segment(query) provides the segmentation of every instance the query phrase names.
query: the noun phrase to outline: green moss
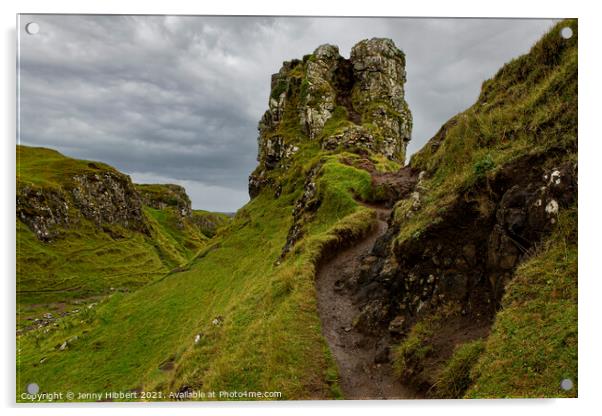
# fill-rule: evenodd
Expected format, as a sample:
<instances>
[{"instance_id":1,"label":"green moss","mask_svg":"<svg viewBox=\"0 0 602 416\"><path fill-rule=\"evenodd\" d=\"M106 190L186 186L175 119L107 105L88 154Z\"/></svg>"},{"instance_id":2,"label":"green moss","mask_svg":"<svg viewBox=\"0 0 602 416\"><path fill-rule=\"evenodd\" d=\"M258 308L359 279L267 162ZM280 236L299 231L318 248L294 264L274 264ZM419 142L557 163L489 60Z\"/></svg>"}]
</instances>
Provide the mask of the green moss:
<instances>
[{"instance_id":1,"label":"green moss","mask_svg":"<svg viewBox=\"0 0 602 416\"><path fill-rule=\"evenodd\" d=\"M373 155L369 158L375 165L377 172L382 173L391 173L396 172L403 167L402 163L397 162L389 159L383 155L377 154L378 155Z\"/></svg>"},{"instance_id":2,"label":"green moss","mask_svg":"<svg viewBox=\"0 0 602 416\"><path fill-rule=\"evenodd\" d=\"M495 165L489 153L482 158L477 161L474 165L474 172L477 178L483 177L489 171L494 168Z\"/></svg>"},{"instance_id":3,"label":"green moss","mask_svg":"<svg viewBox=\"0 0 602 416\"><path fill-rule=\"evenodd\" d=\"M345 128L355 125L349 120L347 109L342 106L336 106L330 118L326 122L322 131L321 136L320 134L321 139L327 138L343 132Z\"/></svg>"},{"instance_id":4,"label":"green moss","mask_svg":"<svg viewBox=\"0 0 602 416\"><path fill-rule=\"evenodd\" d=\"M358 205L355 199L356 197L363 200L370 200L372 191L371 178L369 172L340 163L337 157L333 156L328 158L322 169L322 175L317 184L318 192L320 196L321 204L316 215L315 221L311 225L311 229L315 231L322 231L331 224L341 219L354 212L358 209Z\"/></svg>"},{"instance_id":5,"label":"green moss","mask_svg":"<svg viewBox=\"0 0 602 416\"><path fill-rule=\"evenodd\" d=\"M288 87L288 83L286 79L280 78L278 81L277 85L272 89L270 97L273 99L278 100L280 97L282 93L286 91Z\"/></svg>"}]
</instances>

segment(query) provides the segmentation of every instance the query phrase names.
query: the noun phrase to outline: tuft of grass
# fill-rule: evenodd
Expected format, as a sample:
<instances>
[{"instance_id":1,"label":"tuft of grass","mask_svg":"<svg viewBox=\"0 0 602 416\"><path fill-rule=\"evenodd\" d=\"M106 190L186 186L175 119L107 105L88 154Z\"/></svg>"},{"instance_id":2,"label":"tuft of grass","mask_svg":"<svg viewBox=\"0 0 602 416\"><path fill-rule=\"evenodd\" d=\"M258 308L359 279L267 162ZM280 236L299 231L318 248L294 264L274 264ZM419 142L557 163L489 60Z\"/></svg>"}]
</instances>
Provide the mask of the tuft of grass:
<instances>
[{"instance_id":1,"label":"tuft of grass","mask_svg":"<svg viewBox=\"0 0 602 416\"><path fill-rule=\"evenodd\" d=\"M486 173L494 168L495 164L492 159L490 154L488 154L474 163L474 173L478 179L486 175Z\"/></svg>"},{"instance_id":2,"label":"tuft of grass","mask_svg":"<svg viewBox=\"0 0 602 416\"><path fill-rule=\"evenodd\" d=\"M420 323L413 326L412 331L408 336L394 351L394 369L397 375L403 380L407 380L411 383L416 375L416 366L425 360L432 351L432 347L427 341L433 334L430 328Z\"/></svg>"},{"instance_id":3,"label":"tuft of grass","mask_svg":"<svg viewBox=\"0 0 602 416\"><path fill-rule=\"evenodd\" d=\"M393 350L393 367L395 372L405 383L418 385L432 384L435 374L431 374L432 365L426 365L425 360L431 355L434 350L431 342L433 338L442 328L445 324L446 320L458 312L460 305L449 303L439 308L436 313L428 315L414 324L411 328L405 339L397 346Z\"/></svg>"},{"instance_id":4,"label":"tuft of grass","mask_svg":"<svg viewBox=\"0 0 602 416\"><path fill-rule=\"evenodd\" d=\"M345 128L353 125L349 118L347 109L343 106L336 106L331 116L324 125L320 138L327 138L337 134L342 133Z\"/></svg>"},{"instance_id":5,"label":"tuft of grass","mask_svg":"<svg viewBox=\"0 0 602 416\"><path fill-rule=\"evenodd\" d=\"M436 381L431 391L431 397L449 399L462 397L471 384L472 380L470 374L472 369L484 350L484 341L479 339L462 344L456 347L452 356L447 362L445 366L438 376Z\"/></svg>"}]
</instances>

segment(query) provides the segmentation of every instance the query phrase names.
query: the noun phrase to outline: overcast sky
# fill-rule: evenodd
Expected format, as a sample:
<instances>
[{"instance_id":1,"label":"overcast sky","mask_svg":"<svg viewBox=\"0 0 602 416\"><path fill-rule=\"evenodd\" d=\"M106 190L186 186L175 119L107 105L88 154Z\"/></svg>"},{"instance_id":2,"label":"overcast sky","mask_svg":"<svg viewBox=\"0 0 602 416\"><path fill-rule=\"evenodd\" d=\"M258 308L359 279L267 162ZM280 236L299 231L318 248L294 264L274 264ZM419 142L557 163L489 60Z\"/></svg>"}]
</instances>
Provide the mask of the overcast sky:
<instances>
[{"instance_id":1,"label":"overcast sky","mask_svg":"<svg viewBox=\"0 0 602 416\"><path fill-rule=\"evenodd\" d=\"M134 181L145 183L178 183L186 188L195 208L232 212L248 202L247 177L257 164L257 123L267 106L271 73L279 71L282 61L301 57L325 42L338 45L343 56L348 57L352 46L364 38L389 37L406 53L407 69L406 97L413 115L414 126L408 154L419 149L447 119L471 105L478 95L482 81L491 77L502 64L528 51L532 44L555 22L551 20L457 19L213 17L181 16L80 16L39 15L21 16L20 39L20 143L54 148L69 156L106 162L130 175ZM28 35L23 28L32 20L40 25L37 35Z\"/></svg>"}]
</instances>

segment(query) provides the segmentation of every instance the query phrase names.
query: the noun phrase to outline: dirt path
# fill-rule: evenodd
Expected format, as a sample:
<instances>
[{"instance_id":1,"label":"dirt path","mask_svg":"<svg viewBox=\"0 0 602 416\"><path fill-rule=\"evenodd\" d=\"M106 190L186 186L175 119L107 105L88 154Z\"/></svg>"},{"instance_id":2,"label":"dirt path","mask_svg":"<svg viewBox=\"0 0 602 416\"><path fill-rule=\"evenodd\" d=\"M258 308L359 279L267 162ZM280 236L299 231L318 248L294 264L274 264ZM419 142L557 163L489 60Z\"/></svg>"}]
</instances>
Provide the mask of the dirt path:
<instances>
[{"instance_id":1,"label":"dirt path","mask_svg":"<svg viewBox=\"0 0 602 416\"><path fill-rule=\"evenodd\" d=\"M318 307L322 323L322 330L338 365L342 391L346 399L402 399L415 398L416 396L411 390L403 386L394 375L390 362L375 364L380 338L367 336L353 328L352 322L360 310L353 300L352 293L343 287L346 280L354 278L359 271L361 258L370 252L376 240L386 232L388 227L387 222L391 209L369 206L377 211L378 223L375 230L355 245L342 251L319 268L316 282Z\"/></svg>"}]
</instances>

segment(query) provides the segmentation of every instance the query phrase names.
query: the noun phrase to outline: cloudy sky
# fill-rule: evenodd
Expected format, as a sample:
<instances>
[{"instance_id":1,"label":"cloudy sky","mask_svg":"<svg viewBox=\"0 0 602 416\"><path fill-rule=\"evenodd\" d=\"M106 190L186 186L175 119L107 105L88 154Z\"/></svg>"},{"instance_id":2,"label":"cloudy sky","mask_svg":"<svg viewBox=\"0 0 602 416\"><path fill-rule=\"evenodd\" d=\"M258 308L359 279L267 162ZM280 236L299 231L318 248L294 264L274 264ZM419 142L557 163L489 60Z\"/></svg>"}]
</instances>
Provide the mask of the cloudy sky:
<instances>
[{"instance_id":1,"label":"cloudy sky","mask_svg":"<svg viewBox=\"0 0 602 416\"><path fill-rule=\"evenodd\" d=\"M525 52L555 22L551 20L353 18L305 18L166 16L82 16L36 15L20 17L20 143L54 148L69 156L102 161L114 166L141 183L178 183L186 187L195 208L232 212L248 201L247 178L256 165L257 143L257 123L267 106L271 73L279 71L282 61L301 57L325 42L338 45L342 55L348 57L352 46L364 38L389 37L406 53L407 69L406 97L415 120L409 154L419 149L447 119L471 105L477 97L482 81L492 76L503 63ZM40 27L38 34L27 35L24 25L35 21Z\"/></svg>"}]
</instances>

